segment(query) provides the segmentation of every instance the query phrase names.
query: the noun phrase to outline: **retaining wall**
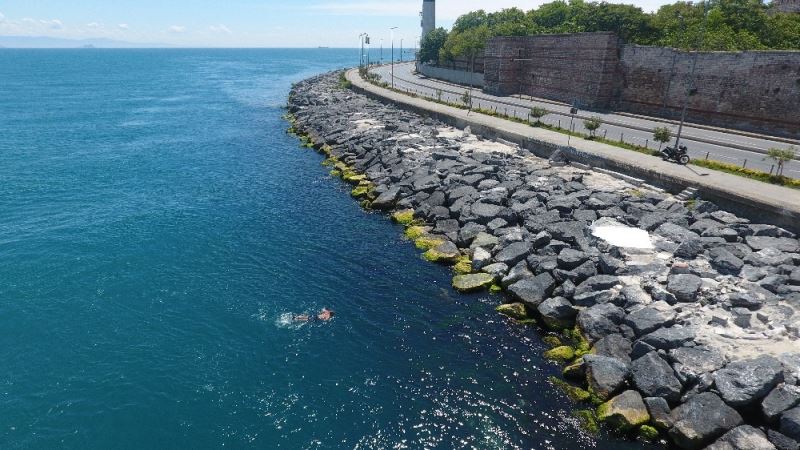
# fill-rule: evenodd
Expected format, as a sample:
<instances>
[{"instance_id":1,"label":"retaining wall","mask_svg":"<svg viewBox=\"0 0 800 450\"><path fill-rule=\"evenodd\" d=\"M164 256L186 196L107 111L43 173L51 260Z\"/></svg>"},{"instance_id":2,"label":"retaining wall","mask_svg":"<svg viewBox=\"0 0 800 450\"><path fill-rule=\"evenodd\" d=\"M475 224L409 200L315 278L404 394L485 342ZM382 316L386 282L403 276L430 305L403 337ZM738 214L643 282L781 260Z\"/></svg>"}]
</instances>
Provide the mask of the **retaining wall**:
<instances>
[{"instance_id":1,"label":"retaining wall","mask_svg":"<svg viewBox=\"0 0 800 450\"><path fill-rule=\"evenodd\" d=\"M484 73L474 72L476 73L460 70L456 70L424 64L419 64L416 69L425 76L463 85L468 85L480 87L484 87Z\"/></svg>"}]
</instances>

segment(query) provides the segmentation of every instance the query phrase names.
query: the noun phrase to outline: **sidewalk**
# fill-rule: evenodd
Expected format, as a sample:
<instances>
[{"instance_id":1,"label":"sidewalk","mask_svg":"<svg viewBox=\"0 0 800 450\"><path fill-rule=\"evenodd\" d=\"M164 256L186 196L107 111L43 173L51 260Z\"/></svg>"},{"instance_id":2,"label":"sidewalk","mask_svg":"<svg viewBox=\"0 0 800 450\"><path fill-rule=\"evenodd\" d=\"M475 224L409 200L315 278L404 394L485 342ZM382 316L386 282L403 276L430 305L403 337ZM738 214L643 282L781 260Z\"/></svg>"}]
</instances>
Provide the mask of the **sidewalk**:
<instances>
[{"instance_id":1,"label":"sidewalk","mask_svg":"<svg viewBox=\"0 0 800 450\"><path fill-rule=\"evenodd\" d=\"M488 138L499 137L518 144L542 156L546 156L557 149L565 150L573 160L596 167L602 167L636 177L675 192L688 187L696 187L702 197L755 220L766 221L800 233L800 191L757 181L717 171L665 162L658 158L600 143L574 137L570 139L571 147L567 147L567 135L469 111L402 94L373 85L361 79L357 70L349 70L346 76L356 89L366 94L408 109L426 113L460 128L470 126L473 131Z\"/></svg>"}]
</instances>

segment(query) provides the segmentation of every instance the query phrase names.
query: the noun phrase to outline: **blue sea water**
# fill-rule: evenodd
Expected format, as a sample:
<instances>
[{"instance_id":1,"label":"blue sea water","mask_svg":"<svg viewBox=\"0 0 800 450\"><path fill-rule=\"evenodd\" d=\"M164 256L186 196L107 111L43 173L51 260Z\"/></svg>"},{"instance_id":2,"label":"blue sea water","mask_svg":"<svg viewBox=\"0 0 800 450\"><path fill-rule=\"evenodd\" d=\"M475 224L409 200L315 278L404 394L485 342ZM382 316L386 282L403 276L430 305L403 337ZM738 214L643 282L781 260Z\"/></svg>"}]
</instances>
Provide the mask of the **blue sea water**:
<instances>
[{"instance_id":1,"label":"blue sea water","mask_svg":"<svg viewBox=\"0 0 800 450\"><path fill-rule=\"evenodd\" d=\"M535 329L509 324L492 310L499 299L488 294L463 296L451 291L449 269L426 263L385 217L362 211L343 185L328 176L317 155L286 134L283 108L291 83L327 70L357 64L356 50L0 50L0 448L65 449L155 448L372 449L634 448L641 445L585 435L570 414L574 406L545 380L560 369L539 357L544 347ZM331 323L297 325L288 320L292 313L315 312L325 306L338 312Z\"/></svg>"}]
</instances>

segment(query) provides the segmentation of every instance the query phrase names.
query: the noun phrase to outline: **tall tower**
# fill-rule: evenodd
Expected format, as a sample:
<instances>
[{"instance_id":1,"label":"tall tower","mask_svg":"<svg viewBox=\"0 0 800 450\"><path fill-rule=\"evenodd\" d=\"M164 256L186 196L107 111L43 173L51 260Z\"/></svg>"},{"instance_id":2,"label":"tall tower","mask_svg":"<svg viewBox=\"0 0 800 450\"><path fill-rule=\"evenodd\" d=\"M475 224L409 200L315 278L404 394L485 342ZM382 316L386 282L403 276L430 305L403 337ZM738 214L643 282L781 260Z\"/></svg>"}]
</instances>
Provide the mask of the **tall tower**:
<instances>
[{"instance_id":1,"label":"tall tower","mask_svg":"<svg viewBox=\"0 0 800 450\"><path fill-rule=\"evenodd\" d=\"M434 30L436 25L435 14L435 0L423 0L422 23L421 22L422 30L421 39L424 40L425 36L430 32Z\"/></svg>"}]
</instances>

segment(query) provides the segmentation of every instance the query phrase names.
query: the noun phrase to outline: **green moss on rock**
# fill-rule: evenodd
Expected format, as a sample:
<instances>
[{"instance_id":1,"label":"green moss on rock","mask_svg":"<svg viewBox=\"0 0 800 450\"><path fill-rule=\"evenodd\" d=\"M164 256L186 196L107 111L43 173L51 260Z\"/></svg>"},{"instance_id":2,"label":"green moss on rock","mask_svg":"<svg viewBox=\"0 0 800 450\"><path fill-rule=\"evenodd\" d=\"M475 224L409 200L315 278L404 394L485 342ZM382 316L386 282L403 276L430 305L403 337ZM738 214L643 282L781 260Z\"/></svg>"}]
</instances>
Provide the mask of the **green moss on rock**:
<instances>
[{"instance_id":1,"label":"green moss on rock","mask_svg":"<svg viewBox=\"0 0 800 450\"><path fill-rule=\"evenodd\" d=\"M392 214L392 219L393 221L402 225L411 225L414 221L414 209L407 209L405 210L398 211Z\"/></svg>"},{"instance_id":2,"label":"green moss on rock","mask_svg":"<svg viewBox=\"0 0 800 450\"><path fill-rule=\"evenodd\" d=\"M597 419L593 411L589 410L578 410L573 412L573 416L577 418L580 423L582 428L589 433L594 435L599 433L599 426L597 422Z\"/></svg>"},{"instance_id":3,"label":"green moss on rock","mask_svg":"<svg viewBox=\"0 0 800 450\"><path fill-rule=\"evenodd\" d=\"M492 284L493 278L491 275L483 273L474 274L458 275L453 278L452 284L455 289L460 292L471 292L480 290L485 288Z\"/></svg>"},{"instance_id":4,"label":"green moss on rock","mask_svg":"<svg viewBox=\"0 0 800 450\"><path fill-rule=\"evenodd\" d=\"M490 293L499 293L503 291L503 287L495 283L493 283L490 287L489 289Z\"/></svg>"},{"instance_id":5,"label":"green moss on rock","mask_svg":"<svg viewBox=\"0 0 800 450\"><path fill-rule=\"evenodd\" d=\"M659 437L659 431L654 427L650 425L642 425L639 429L637 434L638 438L644 441L651 442L656 441Z\"/></svg>"},{"instance_id":6,"label":"green moss on rock","mask_svg":"<svg viewBox=\"0 0 800 450\"><path fill-rule=\"evenodd\" d=\"M573 348L568 346L559 346L545 352L544 357L548 359L562 362L566 362L570 361L574 359L575 355Z\"/></svg>"},{"instance_id":7,"label":"green moss on rock","mask_svg":"<svg viewBox=\"0 0 800 450\"><path fill-rule=\"evenodd\" d=\"M572 385L565 381L551 375L548 379L555 387L559 389L563 392L572 400L578 402L585 402L589 400L591 396L589 392L579 387Z\"/></svg>"},{"instance_id":8,"label":"green moss on rock","mask_svg":"<svg viewBox=\"0 0 800 450\"><path fill-rule=\"evenodd\" d=\"M472 263L470 257L466 255L462 255L462 256L458 258L455 264L454 268L454 272L459 275L468 274L472 272Z\"/></svg>"},{"instance_id":9,"label":"green moss on rock","mask_svg":"<svg viewBox=\"0 0 800 450\"><path fill-rule=\"evenodd\" d=\"M519 320L525 320L529 318L528 312L524 304L520 303L511 303L509 304L504 304L496 307L496 311L511 318Z\"/></svg>"},{"instance_id":10,"label":"green moss on rock","mask_svg":"<svg viewBox=\"0 0 800 450\"><path fill-rule=\"evenodd\" d=\"M597 410L597 415L598 419L607 423L618 430L627 432L639 426L647 424L650 420L650 416L641 396L637 391L629 390L600 405Z\"/></svg>"},{"instance_id":11,"label":"green moss on rock","mask_svg":"<svg viewBox=\"0 0 800 450\"><path fill-rule=\"evenodd\" d=\"M415 244L418 249L426 251L436 247L444 243L444 240L434 236L424 235L414 240Z\"/></svg>"},{"instance_id":12,"label":"green moss on rock","mask_svg":"<svg viewBox=\"0 0 800 450\"><path fill-rule=\"evenodd\" d=\"M562 341L556 336L552 335L547 335L542 339L545 344L552 348L558 347L563 345Z\"/></svg>"}]
</instances>

